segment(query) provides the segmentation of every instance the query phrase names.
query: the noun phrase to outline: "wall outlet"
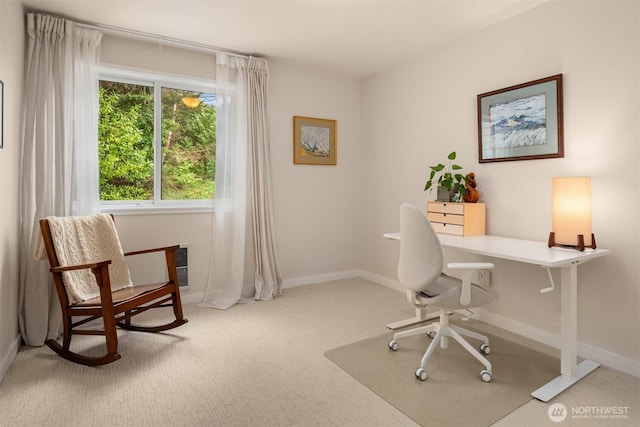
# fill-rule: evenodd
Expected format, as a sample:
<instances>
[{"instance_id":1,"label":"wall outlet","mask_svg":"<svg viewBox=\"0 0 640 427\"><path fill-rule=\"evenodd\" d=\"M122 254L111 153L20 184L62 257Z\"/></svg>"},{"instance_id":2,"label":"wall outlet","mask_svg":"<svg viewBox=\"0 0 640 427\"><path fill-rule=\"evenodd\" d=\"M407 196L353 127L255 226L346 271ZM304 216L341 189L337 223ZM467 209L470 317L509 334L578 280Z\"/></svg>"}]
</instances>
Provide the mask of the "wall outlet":
<instances>
[{"instance_id":1,"label":"wall outlet","mask_svg":"<svg viewBox=\"0 0 640 427\"><path fill-rule=\"evenodd\" d=\"M490 286L491 284L491 271L489 270L479 270L477 273L477 277L478 283L482 286Z\"/></svg>"}]
</instances>

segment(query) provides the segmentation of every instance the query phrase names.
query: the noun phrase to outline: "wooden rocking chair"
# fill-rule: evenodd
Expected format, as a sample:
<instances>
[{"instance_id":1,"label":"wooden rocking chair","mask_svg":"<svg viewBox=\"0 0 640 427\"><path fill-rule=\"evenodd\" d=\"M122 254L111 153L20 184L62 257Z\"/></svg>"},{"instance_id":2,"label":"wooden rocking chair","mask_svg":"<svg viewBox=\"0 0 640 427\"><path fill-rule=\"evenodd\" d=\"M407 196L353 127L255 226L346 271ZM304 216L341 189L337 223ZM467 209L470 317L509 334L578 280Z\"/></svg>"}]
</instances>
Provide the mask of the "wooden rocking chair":
<instances>
[{"instance_id":1,"label":"wooden rocking chair","mask_svg":"<svg viewBox=\"0 0 640 427\"><path fill-rule=\"evenodd\" d=\"M76 363L93 366L111 363L122 357L117 351L118 341L116 326L129 330L157 333L177 327L188 321L183 317L175 257L178 245L123 253L112 216L105 213L87 216L65 217L50 217L40 220L42 239L35 252L42 258L46 251L63 315L63 339L62 344L51 338L45 343L61 357ZM124 257L163 251L165 253L168 281L149 285L133 285ZM69 350L72 335L104 335L106 339L106 354L97 357L82 355ZM137 326L130 323L132 317L150 309L173 306L175 321L159 326ZM104 330L84 330L77 327L102 317ZM73 317L81 317L74 324Z\"/></svg>"}]
</instances>

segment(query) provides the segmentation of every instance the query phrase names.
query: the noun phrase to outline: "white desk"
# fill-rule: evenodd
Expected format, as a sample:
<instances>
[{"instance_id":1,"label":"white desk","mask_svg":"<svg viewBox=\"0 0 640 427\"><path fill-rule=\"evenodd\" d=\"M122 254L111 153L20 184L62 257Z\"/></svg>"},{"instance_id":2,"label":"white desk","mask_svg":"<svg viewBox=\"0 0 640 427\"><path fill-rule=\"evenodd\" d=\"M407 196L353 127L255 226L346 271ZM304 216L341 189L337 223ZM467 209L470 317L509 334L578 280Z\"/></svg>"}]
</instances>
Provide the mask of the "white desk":
<instances>
[{"instance_id":1,"label":"white desk","mask_svg":"<svg viewBox=\"0 0 640 427\"><path fill-rule=\"evenodd\" d=\"M587 250L583 252L571 249L549 248L546 243L486 235L467 237L437 234L443 247L486 256L538 265L550 268L561 268L561 375L532 393L532 396L542 401L547 402L598 367L598 363L586 359L577 365L577 269L578 265L598 257L610 254L610 250L603 249ZM400 233L385 233L384 237L396 240L400 240Z\"/></svg>"}]
</instances>

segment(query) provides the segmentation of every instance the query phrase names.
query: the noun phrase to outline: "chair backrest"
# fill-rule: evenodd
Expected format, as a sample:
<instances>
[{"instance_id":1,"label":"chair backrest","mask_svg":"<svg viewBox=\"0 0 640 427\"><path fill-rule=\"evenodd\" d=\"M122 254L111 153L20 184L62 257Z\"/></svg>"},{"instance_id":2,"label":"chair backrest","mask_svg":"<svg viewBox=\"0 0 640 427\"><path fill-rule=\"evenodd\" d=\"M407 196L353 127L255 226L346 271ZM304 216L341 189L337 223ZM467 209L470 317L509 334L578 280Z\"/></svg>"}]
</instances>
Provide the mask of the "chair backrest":
<instances>
[{"instance_id":1,"label":"chair backrest","mask_svg":"<svg viewBox=\"0 0 640 427\"><path fill-rule=\"evenodd\" d=\"M107 214L95 214L86 216L56 217L48 217L44 219L48 224L52 245L47 245L47 253L51 266L66 266L93 263L102 261L111 260L109 267L109 274L112 291L132 286L132 281L124 256L113 218ZM100 295L99 289L94 274L88 269L63 272L63 282L71 303L88 300ZM45 241L48 237L43 234ZM49 249L53 248L54 252Z\"/></svg>"},{"instance_id":2,"label":"chair backrest","mask_svg":"<svg viewBox=\"0 0 640 427\"><path fill-rule=\"evenodd\" d=\"M427 288L441 275L443 267L443 253L441 245L437 236L431 225L423 213L411 204L405 203L400 206L400 255L398 267L398 277L403 286L415 292L423 291Z\"/></svg>"}]
</instances>

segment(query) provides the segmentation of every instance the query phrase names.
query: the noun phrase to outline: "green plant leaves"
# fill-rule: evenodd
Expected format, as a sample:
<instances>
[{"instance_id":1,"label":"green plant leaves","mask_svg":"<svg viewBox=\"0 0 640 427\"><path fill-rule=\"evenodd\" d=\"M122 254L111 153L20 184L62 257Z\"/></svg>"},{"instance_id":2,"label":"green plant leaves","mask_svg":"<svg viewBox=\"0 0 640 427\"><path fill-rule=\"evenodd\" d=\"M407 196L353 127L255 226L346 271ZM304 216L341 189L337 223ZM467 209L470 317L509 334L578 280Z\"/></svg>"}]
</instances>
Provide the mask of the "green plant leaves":
<instances>
[{"instance_id":1,"label":"green plant leaves","mask_svg":"<svg viewBox=\"0 0 640 427\"><path fill-rule=\"evenodd\" d=\"M460 173L453 174L451 171L459 171L463 169L463 167L457 164L452 164L451 162L456 159L457 155L455 151L452 151L447 157L449 161L449 167L441 163L440 163L435 166L430 166L431 171L429 179L425 186L424 191L430 190L433 186L434 179L437 173L441 173L438 177L438 186L444 187L450 191L454 187L458 189L461 192L466 189L464 184L467 176Z\"/></svg>"}]
</instances>

